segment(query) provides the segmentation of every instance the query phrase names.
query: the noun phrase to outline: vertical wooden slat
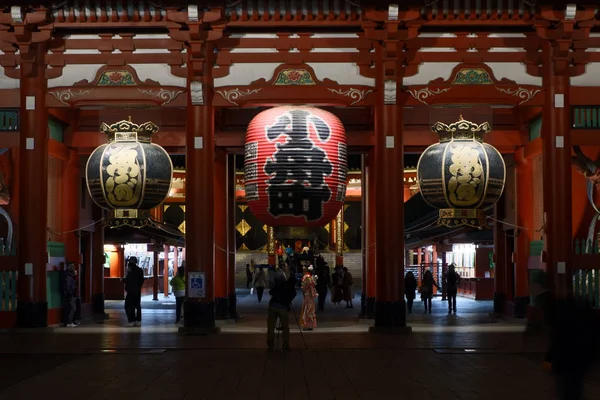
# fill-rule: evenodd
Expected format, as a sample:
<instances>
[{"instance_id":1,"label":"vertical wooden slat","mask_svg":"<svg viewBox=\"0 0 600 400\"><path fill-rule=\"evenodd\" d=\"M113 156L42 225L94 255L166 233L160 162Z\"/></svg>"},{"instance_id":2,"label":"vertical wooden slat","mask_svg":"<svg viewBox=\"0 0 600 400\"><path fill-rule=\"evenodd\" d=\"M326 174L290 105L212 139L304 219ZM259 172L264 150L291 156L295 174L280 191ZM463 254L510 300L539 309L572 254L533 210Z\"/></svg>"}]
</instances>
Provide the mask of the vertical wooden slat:
<instances>
[{"instance_id":1,"label":"vertical wooden slat","mask_svg":"<svg viewBox=\"0 0 600 400\"><path fill-rule=\"evenodd\" d=\"M5 278L6 271L0 271L0 311L4 311L7 307L8 303L6 298L6 294L8 291L8 283L6 279Z\"/></svg>"},{"instance_id":2,"label":"vertical wooden slat","mask_svg":"<svg viewBox=\"0 0 600 400\"><path fill-rule=\"evenodd\" d=\"M16 296L17 276L17 271L10 271L9 273L11 285L11 310L16 310L17 300Z\"/></svg>"},{"instance_id":3,"label":"vertical wooden slat","mask_svg":"<svg viewBox=\"0 0 600 400\"><path fill-rule=\"evenodd\" d=\"M574 294L576 298L580 296L580 284L581 270L575 270L574 273Z\"/></svg>"}]
</instances>

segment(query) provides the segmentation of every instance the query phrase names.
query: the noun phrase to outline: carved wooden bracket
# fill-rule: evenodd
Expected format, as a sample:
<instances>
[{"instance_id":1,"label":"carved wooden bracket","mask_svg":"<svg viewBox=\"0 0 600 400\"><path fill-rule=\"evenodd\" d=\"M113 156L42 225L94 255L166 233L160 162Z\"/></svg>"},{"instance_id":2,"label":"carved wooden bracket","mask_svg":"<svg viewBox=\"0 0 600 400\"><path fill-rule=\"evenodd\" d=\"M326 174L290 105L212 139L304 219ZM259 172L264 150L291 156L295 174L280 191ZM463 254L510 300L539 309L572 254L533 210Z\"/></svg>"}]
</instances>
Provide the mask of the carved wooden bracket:
<instances>
[{"instance_id":1,"label":"carved wooden bracket","mask_svg":"<svg viewBox=\"0 0 600 400\"><path fill-rule=\"evenodd\" d=\"M77 82L71 87L58 87L47 91L47 105L57 107L74 107L119 104L132 104L158 106L164 106L168 104L174 106L182 106L186 104L185 96L181 95L185 93L185 88L170 86L163 86L158 82L149 79L144 81L140 80L134 68L127 66L114 67L110 66L101 67L92 81L84 80Z\"/></svg>"},{"instance_id":2,"label":"carved wooden bracket","mask_svg":"<svg viewBox=\"0 0 600 400\"><path fill-rule=\"evenodd\" d=\"M439 78L431 81L426 85L411 85L404 90L412 96L407 105L427 105L447 103L467 104L472 103L502 104L515 106L524 105L538 106L543 105L543 95L538 95L543 92L543 88L531 85L520 85L509 79L497 80L492 71L486 64L460 64L453 69L449 79Z\"/></svg>"},{"instance_id":3,"label":"carved wooden bracket","mask_svg":"<svg viewBox=\"0 0 600 400\"><path fill-rule=\"evenodd\" d=\"M293 65L283 64L276 69L271 80L260 79L247 86L236 87L228 86L215 88L215 98L213 104L217 106L238 106L283 103L290 104L322 104L344 106L364 106L374 104L374 98L370 95L374 92L373 88L360 85L340 85L335 81L328 79L319 80L311 67L305 64Z\"/></svg>"}]
</instances>

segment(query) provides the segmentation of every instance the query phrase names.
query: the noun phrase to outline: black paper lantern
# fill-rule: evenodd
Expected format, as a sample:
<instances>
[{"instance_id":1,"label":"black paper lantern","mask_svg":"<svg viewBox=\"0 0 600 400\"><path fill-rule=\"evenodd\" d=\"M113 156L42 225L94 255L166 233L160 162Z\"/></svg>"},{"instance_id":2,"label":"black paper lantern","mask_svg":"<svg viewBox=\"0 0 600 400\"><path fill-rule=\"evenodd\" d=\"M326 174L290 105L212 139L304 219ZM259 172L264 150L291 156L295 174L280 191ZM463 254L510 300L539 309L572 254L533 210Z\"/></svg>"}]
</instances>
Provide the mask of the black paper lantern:
<instances>
[{"instance_id":1,"label":"black paper lantern","mask_svg":"<svg viewBox=\"0 0 600 400\"><path fill-rule=\"evenodd\" d=\"M86 167L86 179L88 191L94 202L103 209L111 210L110 223L113 227L127 225L137 227L148 225L150 221L149 210L162 204L167 197L171 188L173 167L170 157L162 147L151 143L151 135L159 130L158 126L151 121L139 125L126 120L110 125L102 123L100 131L108 136L108 143L97 147L89 158Z\"/></svg>"},{"instance_id":2,"label":"black paper lantern","mask_svg":"<svg viewBox=\"0 0 600 400\"><path fill-rule=\"evenodd\" d=\"M483 141L483 135L491 130L489 123L478 124L461 119L449 125L436 121L431 130L439 135L440 142L427 148L421 156L417 166L417 180L421 194L426 202L432 206L440 209L438 224L450 227L468 226L479 227L486 225L483 210L495 204L503 193L506 173L504 161L497 149Z\"/></svg>"}]
</instances>

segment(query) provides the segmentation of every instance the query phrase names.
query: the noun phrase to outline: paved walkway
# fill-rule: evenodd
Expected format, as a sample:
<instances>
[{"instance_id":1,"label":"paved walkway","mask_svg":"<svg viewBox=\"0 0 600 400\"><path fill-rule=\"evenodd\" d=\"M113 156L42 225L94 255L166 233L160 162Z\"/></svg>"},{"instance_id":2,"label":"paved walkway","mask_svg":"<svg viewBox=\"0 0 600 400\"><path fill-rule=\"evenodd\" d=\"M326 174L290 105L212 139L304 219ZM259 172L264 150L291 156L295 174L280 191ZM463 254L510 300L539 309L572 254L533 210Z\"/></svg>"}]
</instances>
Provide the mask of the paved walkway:
<instances>
[{"instance_id":1,"label":"paved walkway","mask_svg":"<svg viewBox=\"0 0 600 400\"><path fill-rule=\"evenodd\" d=\"M88 322L75 329L60 328L30 333L0 334L0 399L99 399L290 400L370 400L405 399L410 400L503 399L556 399L553 377L541 369L546 343L545 337L523 335L523 320L496 320L487 316L491 304L464 300L460 302L458 315L447 316L445 303L436 300L433 315L423 315L420 303L407 321L413 328L413 335L379 335L367 333L368 325L359 322L356 309L333 309L329 304L327 311L319 316L319 329L301 333L297 327L292 330L291 353L265 351L265 323L266 301L258 305L254 297L240 296L241 322L223 323L221 335L203 337L178 335L173 321L174 309L145 309L142 328L126 327L122 304L115 303L108 320ZM600 371L596 370L588 378L586 386L588 400L600 399Z\"/></svg>"}]
</instances>

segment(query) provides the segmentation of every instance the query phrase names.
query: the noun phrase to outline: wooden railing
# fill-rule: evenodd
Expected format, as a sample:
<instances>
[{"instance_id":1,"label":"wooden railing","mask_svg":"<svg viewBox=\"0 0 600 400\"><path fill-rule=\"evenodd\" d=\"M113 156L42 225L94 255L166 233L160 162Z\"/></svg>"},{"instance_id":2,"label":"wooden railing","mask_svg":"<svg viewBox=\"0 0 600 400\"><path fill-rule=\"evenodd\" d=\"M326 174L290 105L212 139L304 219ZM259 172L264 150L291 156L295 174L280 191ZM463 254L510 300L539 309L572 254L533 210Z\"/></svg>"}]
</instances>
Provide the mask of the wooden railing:
<instances>
[{"instance_id":1,"label":"wooden railing","mask_svg":"<svg viewBox=\"0 0 600 400\"><path fill-rule=\"evenodd\" d=\"M19 113L18 109L0 109L0 132L17 131L19 130Z\"/></svg>"},{"instance_id":2,"label":"wooden railing","mask_svg":"<svg viewBox=\"0 0 600 400\"><path fill-rule=\"evenodd\" d=\"M16 293L17 277L17 271L11 270L0 270L0 311L15 311L17 306L17 297Z\"/></svg>"},{"instance_id":3,"label":"wooden railing","mask_svg":"<svg viewBox=\"0 0 600 400\"><path fill-rule=\"evenodd\" d=\"M600 129L600 106L578 106L576 107L572 107L572 128L577 129Z\"/></svg>"}]
</instances>

